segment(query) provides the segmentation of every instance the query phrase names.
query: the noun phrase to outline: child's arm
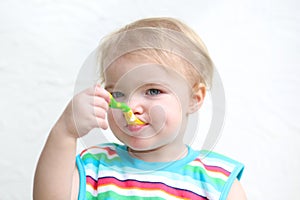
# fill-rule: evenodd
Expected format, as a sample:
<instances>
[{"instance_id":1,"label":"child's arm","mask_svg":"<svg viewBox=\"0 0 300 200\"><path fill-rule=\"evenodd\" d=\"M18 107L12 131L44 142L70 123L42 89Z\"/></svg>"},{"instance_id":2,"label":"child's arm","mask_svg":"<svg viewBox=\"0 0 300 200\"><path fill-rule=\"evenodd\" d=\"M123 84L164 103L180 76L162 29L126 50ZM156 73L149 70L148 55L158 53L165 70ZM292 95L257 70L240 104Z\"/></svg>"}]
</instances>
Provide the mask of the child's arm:
<instances>
[{"instance_id":1,"label":"child's arm","mask_svg":"<svg viewBox=\"0 0 300 200\"><path fill-rule=\"evenodd\" d=\"M76 153L76 144L77 138L84 136L92 129L98 127L105 129L109 127L105 119L106 113L108 109L108 103L110 98L108 92L99 86L95 86L84 91L75 96L66 108L61 116L52 129L49 135L46 143L40 157L35 174L33 195L34 199L40 200L55 199L65 199L78 198L74 194L78 193L79 186L78 181L78 174L75 163Z\"/></svg>"},{"instance_id":2,"label":"child's arm","mask_svg":"<svg viewBox=\"0 0 300 200\"><path fill-rule=\"evenodd\" d=\"M246 195L242 186L238 180L236 179L233 184L228 195L227 200L247 200Z\"/></svg>"}]
</instances>

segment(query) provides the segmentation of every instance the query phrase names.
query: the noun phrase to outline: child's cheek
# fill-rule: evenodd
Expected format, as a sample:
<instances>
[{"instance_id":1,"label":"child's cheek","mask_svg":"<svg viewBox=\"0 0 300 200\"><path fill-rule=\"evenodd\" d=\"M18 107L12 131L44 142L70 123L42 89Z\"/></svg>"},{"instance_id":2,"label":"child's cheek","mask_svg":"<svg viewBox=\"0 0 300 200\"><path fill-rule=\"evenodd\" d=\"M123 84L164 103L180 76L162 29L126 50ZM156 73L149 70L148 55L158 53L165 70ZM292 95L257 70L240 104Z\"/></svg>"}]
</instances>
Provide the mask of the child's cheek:
<instances>
[{"instance_id":1,"label":"child's cheek","mask_svg":"<svg viewBox=\"0 0 300 200\"><path fill-rule=\"evenodd\" d=\"M149 110L149 112L150 122L155 131L159 131L165 126L167 119L166 109L163 106L159 105L153 105Z\"/></svg>"},{"instance_id":2,"label":"child's cheek","mask_svg":"<svg viewBox=\"0 0 300 200\"><path fill-rule=\"evenodd\" d=\"M166 106L160 105L156 105L152 107L151 108L149 111L151 122L150 122L156 132L167 129L172 129L178 127L181 123L182 118L181 115L182 112L180 106L177 106L180 104L177 104L173 107Z\"/></svg>"},{"instance_id":3,"label":"child's cheek","mask_svg":"<svg viewBox=\"0 0 300 200\"><path fill-rule=\"evenodd\" d=\"M120 110L114 109L110 109L112 110L109 110L107 115L108 121L112 129L113 129L117 127L121 128L126 126L126 124L127 124L123 114Z\"/></svg>"}]
</instances>

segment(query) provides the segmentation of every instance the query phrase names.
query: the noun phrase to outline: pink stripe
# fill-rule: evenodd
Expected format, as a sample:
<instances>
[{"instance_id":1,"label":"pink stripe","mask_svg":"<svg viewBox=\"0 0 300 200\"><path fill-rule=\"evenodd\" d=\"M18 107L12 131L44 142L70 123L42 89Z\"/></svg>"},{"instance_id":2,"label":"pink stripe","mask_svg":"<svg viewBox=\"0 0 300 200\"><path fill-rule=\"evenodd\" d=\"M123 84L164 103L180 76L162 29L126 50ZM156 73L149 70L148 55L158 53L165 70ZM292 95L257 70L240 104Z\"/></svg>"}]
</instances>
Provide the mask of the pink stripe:
<instances>
[{"instance_id":1,"label":"pink stripe","mask_svg":"<svg viewBox=\"0 0 300 200\"><path fill-rule=\"evenodd\" d=\"M109 147L103 147L93 146L89 148L84 150L80 153L80 157L81 156L91 149L100 149L105 150L108 154L109 155L115 155L116 153L117 152Z\"/></svg>"},{"instance_id":2,"label":"pink stripe","mask_svg":"<svg viewBox=\"0 0 300 200\"><path fill-rule=\"evenodd\" d=\"M100 187L104 185L114 185L121 188L128 189L151 190L160 190L165 192L173 196L179 197L182 198L186 198L196 200L203 200L207 198L198 195L190 191L183 190L174 188L158 182L157 183L145 182L141 182L134 180L129 180L121 181L116 179L112 177L106 177L98 180L98 187Z\"/></svg>"},{"instance_id":3,"label":"pink stripe","mask_svg":"<svg viewBox=\"0 0 300 200\"><path fill-rule=\"evenodd\" d=\"M223 168L216 166L210 166L205 164L198 158L194 160L197 161L201 163L204 167L206 170L214 172L218 172L223 174L228 177L230 176L230 172L229 172Z\"/></svg>"},{"instance_id":4,"label":"pink stripe","mask_svg":"<svg viewBox=\"0 0 300 200\"><path fill-rule=\"evenodd\" d=\"M86 179L86 184L91 186L94 190L97 190L97 182L91 177L87 176Z\"/></svg>"},{"instance_id":5,"label":"pink stripe","mask_svg":"<svg viewBox=\"0 0 300 200\"><path fill-rule=\"evenodd\" d=\"M111 149L110 147L104 147L106 148L102 148L107 151L108 155L111 155L109 156L114 155L116 154L116 151Z\"/></svg>"}]
</instances>

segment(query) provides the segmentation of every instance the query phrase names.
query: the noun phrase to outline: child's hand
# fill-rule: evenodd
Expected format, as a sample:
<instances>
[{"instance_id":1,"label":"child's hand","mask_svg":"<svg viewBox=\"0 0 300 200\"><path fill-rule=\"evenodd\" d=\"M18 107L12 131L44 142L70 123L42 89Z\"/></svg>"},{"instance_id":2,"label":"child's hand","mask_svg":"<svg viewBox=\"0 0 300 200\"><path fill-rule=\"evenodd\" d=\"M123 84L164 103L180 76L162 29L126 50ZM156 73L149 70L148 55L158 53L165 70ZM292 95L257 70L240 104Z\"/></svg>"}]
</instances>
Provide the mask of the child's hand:
<instances>
[{"instance_id":1,"label":"child's hand","mask_svg":"<svg viewBox=\"0 0 300 200\"><path fill-rule=\"evenodd\" d=\"M98 128L106 129L108 128L108 124L106 120L106 114L109 107L109 103L110 99L109 92L102 88L98 85L87 89L74 96L72 100L68 105L60 118L58 122L65 130L69 134L73 137L77 138L85 135L94 128Z\"/></svg>"}]
</instances>

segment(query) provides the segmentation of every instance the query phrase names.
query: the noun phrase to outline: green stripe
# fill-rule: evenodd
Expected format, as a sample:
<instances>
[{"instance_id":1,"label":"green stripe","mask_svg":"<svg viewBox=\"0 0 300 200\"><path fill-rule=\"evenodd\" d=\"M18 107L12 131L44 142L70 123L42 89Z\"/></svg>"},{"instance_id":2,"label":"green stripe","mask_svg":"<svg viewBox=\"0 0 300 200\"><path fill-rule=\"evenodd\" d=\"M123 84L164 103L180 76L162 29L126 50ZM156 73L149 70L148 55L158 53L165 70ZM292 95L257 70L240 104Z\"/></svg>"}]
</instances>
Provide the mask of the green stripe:
<instances>
[{"instance_id":1,"label":"green stripe","mask_svg":"<svg viewBox=\"0 0 300 200\"><path fill-rule=\"evenodd\" d=\"M92 196L88 191L86 194L86 196L88 200L121 200L154 200L164 200L164 198L156 197L149 197L131 196L127 196L121 195L115 192L111 191L106 191L108 192L101 193L96 197Z\"/></svg>"},{"instance_id":2,"label":"green stripe","mask_svg":"<svg viewBox=\"0 0 300 200\"><path fill-rule=\"evenodd\" d=\"M84 162L89 159L95 160L95 162L104 161L109 163L113 162L117 162L121 161L120 157L116 156L118 157L109 158L108 155L109 154L104 153L100 153L96 154L87 153L82 156L82 159Z\"/></svg>"}]
</instances>

